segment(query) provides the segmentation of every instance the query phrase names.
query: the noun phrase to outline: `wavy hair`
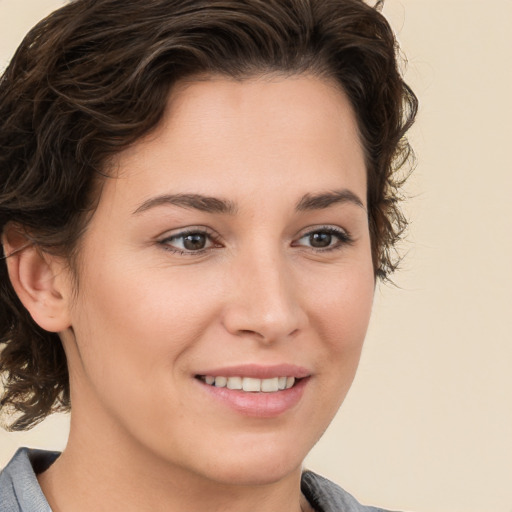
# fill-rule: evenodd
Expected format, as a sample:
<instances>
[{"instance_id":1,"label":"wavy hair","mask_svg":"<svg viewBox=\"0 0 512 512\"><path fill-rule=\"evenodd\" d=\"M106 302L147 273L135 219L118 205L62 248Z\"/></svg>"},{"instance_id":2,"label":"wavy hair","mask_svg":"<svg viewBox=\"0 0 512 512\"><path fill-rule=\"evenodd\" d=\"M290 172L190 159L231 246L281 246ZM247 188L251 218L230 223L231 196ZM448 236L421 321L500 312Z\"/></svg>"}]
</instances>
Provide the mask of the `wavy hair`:
<instances>
[{"instance_id":1,"label":"wavy hair","mask_svg":"<svg viewBox=\"0 0 512 512\"><path fill-rule=\"evenodd\" d=\"M44 251L59 253L71 260L98 196L97 184L108 171L106 160L155 128L162 117L171 87L179 80L201 74L219 74L239 80L264 73L311 74L335 81L346 93L354 109L365 153L368 178L368 210L375 277L386 278L396 267L398 261L394 248L408 223L399 209L400 189L405 173L399 169L413 156L405 135L417 112L417 99L400 74L397 42L386 19L380 14L381 1L373 7L359 0L73 0L40 22L25 37L0 81L0 232L9 224L21 227L29 241ZM0 262L0 369L3 382L2 408L16 417L8 427L14 431L32 427L53 411L70 409L69 381L65 355L58 334L43 331L27 313L10 284L4 255Z\"/></svg>"}]
</instances>

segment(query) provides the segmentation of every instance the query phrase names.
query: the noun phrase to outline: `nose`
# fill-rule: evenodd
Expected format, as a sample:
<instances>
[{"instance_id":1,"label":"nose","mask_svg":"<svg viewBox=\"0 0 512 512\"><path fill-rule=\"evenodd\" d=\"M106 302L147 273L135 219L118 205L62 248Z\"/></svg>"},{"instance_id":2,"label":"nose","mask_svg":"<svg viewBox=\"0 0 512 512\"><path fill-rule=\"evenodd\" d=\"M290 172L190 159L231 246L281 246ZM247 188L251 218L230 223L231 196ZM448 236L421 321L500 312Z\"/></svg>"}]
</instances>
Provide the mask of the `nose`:
<instances>
[{"instance_id":1,"label":"nose","mask_svg":"<svg viewBox=\"0 0 512 512\"><path fill-rule=\"evenodd\" d=\"M248 258L242 259L230 268L229 287L228 297L223 316L223 322L226 329L231 333L238 336L252 337L263 343L272 343L289 338L295 335L305 327L307 322L307 315L301 303L298 284L294 278L293 273L282 257L259 251L259 255L254 254Z\"/></svg>"}]
</instances>

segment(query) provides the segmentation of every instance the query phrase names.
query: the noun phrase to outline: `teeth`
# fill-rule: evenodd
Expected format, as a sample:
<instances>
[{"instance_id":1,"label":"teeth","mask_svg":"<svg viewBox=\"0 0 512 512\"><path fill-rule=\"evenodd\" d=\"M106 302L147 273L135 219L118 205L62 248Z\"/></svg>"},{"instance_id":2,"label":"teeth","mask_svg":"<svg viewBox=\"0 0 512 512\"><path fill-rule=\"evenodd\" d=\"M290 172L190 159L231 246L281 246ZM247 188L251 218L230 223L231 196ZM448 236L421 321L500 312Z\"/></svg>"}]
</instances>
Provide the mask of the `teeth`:
<instances>
[{"instance_id":1,"label":"teeth","mask_svg":"<svg viewBox=\"0 0 512 512\"><path fill-rule=\"evenodd\" d=\"M220 376L215 378L215 387L226 387L227 383L227 378L222 376Z\"/></svg>"},{"instance_id":2,"label":"teeth","mask_svg":"<svg viewBox=\"0 0 512 512\"><path fill-rule=\"evenodd\" d=\"M261 381L261 391L264 392L275 392L279 390L278 383L278 377L270 379L265 379Z\"/></svg>"},{"instance_id":3,"label":"teeth","mask_svg":"<svg viewBox=\"0 0 512 512\"><path fill-rule=\"evenodd\" d=\"M246 377L205 376L201 379L207 384L217 387L226 387L232 390L242 390L246 392L260 392L271 393L291 388L295 382L295 377L278 377L266 379L261 379Z\"/></svg>"},{"instance_id":4,"label":"teeth","mask_svg":"<svg viewBox=\"0 0 512 512\"><path fill-rule=\"evenodd\" d=\"M251 378L247 377L243 377L243 390L247 392L259 392L261 389L261 383L262 383L261 379Z\"/></svg>"},{"instance_id":5,"label":"teeth","mask_svg":"<svg viewBox=\"0 0 512 512\"><path fill-rule=\"evenodd\" d=\"M243 389L242 377L229 377L227 380L227 388L237 390L239 390Z\"/></svg>"}]
</instances>

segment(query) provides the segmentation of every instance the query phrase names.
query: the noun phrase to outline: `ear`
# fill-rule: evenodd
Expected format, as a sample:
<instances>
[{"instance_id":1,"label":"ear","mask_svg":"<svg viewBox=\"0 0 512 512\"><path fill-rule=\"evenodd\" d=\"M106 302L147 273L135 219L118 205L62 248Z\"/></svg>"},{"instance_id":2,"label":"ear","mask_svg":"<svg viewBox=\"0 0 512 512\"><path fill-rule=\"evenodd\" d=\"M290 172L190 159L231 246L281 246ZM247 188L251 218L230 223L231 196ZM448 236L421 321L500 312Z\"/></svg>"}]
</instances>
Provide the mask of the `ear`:
<instances>
[{"instance_id":1,"label":"ear","mask_svg":"<svg viewBox=\"0 0 512 512\"><path fill-rule=\"evenodd\" d=\"M9 276L13 287L20 300L35 321L42 329L52 332L60 332L70 327L69 300L71 290L69 272L63 259L44 252L36 245L29 240L23 230L18 226L7 226L2 236L2 242Z\"/></svg>"}]
</instances>

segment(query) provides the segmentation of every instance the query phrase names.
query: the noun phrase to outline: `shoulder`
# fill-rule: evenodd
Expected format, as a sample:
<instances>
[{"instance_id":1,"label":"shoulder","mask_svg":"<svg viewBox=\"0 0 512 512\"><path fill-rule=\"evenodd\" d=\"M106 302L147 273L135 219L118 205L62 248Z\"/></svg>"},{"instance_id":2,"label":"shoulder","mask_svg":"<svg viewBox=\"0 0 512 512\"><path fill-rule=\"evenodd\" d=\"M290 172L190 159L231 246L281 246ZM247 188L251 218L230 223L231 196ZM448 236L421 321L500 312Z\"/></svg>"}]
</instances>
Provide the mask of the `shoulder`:
<instances>
[{"instance_id":1,"label":"shoulder","mask_svg":"<svg viewBox=\"0 0 512 512\"><path fill-rule=\"evenodd\" d=\"M13 457L8 464L0 473L0 512L52 512L42 492L37 480L36 473L43 471L53 463L60 453L24 448L20 448Z\"/></svg>"},{"instance_id":2,"label":"shoulder","mask_svg":"<svg viewBox=\"0 0 512 512\"><path fill-rule=\"evenodd\" d=\"M334 483L310 471L304 471L302 475L301 490L312 506L319 512L390 512L379 508L361 505L353 496Z\"/></svg>"}]
</instances>

